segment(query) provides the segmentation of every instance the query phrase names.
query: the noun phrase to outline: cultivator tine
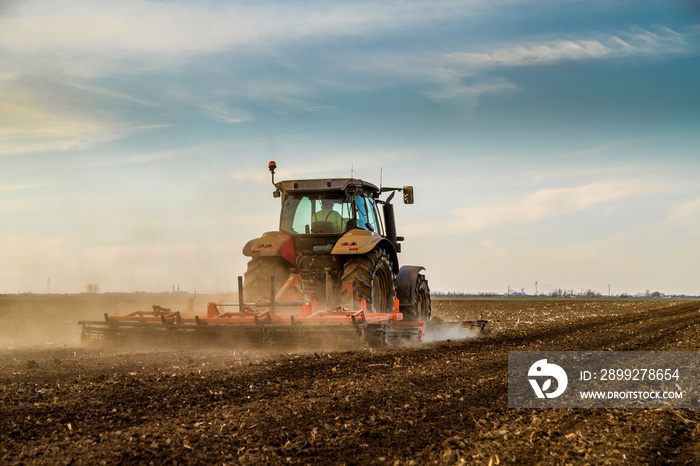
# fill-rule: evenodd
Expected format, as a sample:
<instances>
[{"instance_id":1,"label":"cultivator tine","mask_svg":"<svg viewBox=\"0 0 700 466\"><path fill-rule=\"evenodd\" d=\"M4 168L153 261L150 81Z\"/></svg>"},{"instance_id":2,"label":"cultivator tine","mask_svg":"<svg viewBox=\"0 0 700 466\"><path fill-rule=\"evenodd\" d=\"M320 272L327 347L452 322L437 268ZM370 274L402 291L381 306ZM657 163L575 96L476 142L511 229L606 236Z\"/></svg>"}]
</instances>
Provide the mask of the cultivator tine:
<instances>
[{"instance_id":1,"label":"cultivator tine","mask_svg":"<svg viewBox=\"0 0 700 466\"><path fill-rule=\"evenodd\" d=\"M331 268L326 266L325 271L325 282L326 304L326 309L332 309L334 300L333 299L333 280L331 274Z\"/></svg>"},{"instance_id":2,"label":"cultivator tine","mask_svg":"<svg viewBox=\"0 0 700 466\"><path fill-rule=\"evenodd\" d=\"M350 302L350 310L353 311L355 310L355 303L353 297L353 284L352 282L348 282L347 289L347 295L348 299Z\"/></svg>"},{"instance_id":3,"label":"cultivator tine","mask_svg":"<svg viewBox=\"0 0 700 466\"><path fill-rule=\"evenodd\" d=\"M484 331L486 324L487 326L488 320L484 319L478 319L476 320L465 320L461 322L461 326L463 327L475 329L473 328L479 328L479 330Z\"/></svg>"},{"instance_id":4,"label":"cultivator tine","mask_svg":"<svg viewBox=\"0 0 700 466\"><path fill-rule=\"evenodd\" d=\"M270 285L271 289L270 294L270 311L271 315L275 315L276 294L275 281L275 277L271 275L270 280Z\"/></svg>"},{"instance_id":5,"label":"cultivator tine","mask_svg":"<svg viewBox=\"0 0 700 466\"><path fill-rule=\"evenodd\" d=\"M246 315L246 310L243 292L243 277L238 275L237 279L239 304L239 312L241 312L242 316L245 317Z\"/></svg>"},{"instance_id":6,"label":"cultivator tine","mask_svg":"<svg viewBox=\"0 0 700 466\"><path fill-rule=\"evenodd\" d=\"M158 305L153 305L152 307L153 311L153 315L156 316L160 315L163 313L169 314L173 311L169 308L162 307Z\"/></svg>"}]
</instances>

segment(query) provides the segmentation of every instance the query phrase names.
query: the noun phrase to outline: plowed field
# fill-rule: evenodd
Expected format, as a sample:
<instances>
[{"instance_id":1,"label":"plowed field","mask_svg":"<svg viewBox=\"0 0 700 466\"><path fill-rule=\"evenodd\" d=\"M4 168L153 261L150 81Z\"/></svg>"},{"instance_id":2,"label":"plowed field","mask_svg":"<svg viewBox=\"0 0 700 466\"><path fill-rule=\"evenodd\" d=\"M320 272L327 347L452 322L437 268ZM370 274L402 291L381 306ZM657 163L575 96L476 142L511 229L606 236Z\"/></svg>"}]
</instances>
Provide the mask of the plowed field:
<instances>
[{"instance_id":1,"label":"plowed field","mask_svg":"<svg viewBox=\"0 0 700 466\"><path fill-rule=\"evenodd\" d=\"M348 351L177 350L143 351L85 349L65 339L53 338L55 345L23 345L17 336L4 335L5 348L0 351L0 461L4 464L177 464L274 464L293 463L332 464L698 464L700 460L700 412L689 409L507 409L507 351L532 350L700 350L700 301L533 300L434 300L434 315L447 320L484 317L494 332L487 337L467 340L441 340L410 347ZM58 309L41 316L47 339L53 326L64 333L74 327L76 341L80 331L75 318ZM0 320L6 332L11 322L22 320L13 306L0 302Z\"/></svg>"}]
</instances>

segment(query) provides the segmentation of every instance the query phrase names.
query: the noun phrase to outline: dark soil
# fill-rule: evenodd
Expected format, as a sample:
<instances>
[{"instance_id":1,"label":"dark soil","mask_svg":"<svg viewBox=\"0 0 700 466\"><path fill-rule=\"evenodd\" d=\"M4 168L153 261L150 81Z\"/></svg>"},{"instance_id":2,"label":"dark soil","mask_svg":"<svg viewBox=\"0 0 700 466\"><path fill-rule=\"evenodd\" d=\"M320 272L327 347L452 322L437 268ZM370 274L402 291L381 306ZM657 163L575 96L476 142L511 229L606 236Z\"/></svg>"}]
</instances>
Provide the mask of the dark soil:
<instances>
[{"instance_id":1,"label":"dark soil","mask_svg":"<svg viewBox=\"0 0 700 466\"><path fill-rule=\"evenodd\" d=\"M585 300L434 300L435 315L447 320L480 317L491 319L492 335L477 339L429 342L413 347L349 351L171 350L153 352L91 349L67 346L56 348L18 346L0 351L0 461L4 464L96 464L132 463L257 464L271 463L362 464L696 464L700 461L700 412L690 409L507 409L507 351L560 350L697 350L700 339L700 302Z\"/></svg>"}]
</instances>

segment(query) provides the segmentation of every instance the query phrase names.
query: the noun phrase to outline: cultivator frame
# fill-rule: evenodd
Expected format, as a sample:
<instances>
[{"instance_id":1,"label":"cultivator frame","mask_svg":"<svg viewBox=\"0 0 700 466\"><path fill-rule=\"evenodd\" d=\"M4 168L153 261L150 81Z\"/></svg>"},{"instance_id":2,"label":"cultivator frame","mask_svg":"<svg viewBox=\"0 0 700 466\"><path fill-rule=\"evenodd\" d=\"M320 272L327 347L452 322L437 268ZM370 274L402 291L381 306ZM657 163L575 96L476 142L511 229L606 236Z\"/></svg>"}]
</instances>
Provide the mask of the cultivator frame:
<instances>
[{"instance_id":1,"label":"cultivator frame","mask_svg":"<svg viewBox=\"0 0 700 466\"><path fill-rule=\"evenodd\" d=\"M360 309L350 309L339 306L331 306L327 309L319 309L316 300L303 299L288 301L277 301L278 296L293 296L286 285L270 302L246 303L243 294L242 277L238 277L238 303L208 303L206 315L185 314L155 305L152 311L138 311L118 316L104 314L104 321L80 321L83 342L123 343L140 341L163 344L195 342L199 344L208 342L217 345L224 343L263 344L279 343L303 345L316 342L362 342L371 346L383 346L399 341L422 341L426 330L426 322L405 322L399 308L399 301L395 298L393 311L389 313L373 313L368 311L364 300L360 300ZM352 286L348 285L348 294L352 297ZM274 290L274 276L270 287Z\"/></svg>"}]
</instances>

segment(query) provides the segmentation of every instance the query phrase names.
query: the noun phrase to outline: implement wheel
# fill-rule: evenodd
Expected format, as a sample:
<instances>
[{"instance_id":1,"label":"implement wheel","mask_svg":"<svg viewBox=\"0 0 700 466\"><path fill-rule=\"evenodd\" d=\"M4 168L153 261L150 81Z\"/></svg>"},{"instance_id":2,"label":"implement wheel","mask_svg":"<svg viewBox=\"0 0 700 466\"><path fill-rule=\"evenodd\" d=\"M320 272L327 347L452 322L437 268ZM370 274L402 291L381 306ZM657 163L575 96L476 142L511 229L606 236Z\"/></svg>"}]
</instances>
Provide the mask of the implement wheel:
<instances>
[{"instance_id":1,"label":"implement wheel","mask_svg":"<svg viewBox=\"0 0 700 466\"><path fill-rule=\"evenodd\" d=\"M267 301L271 301L271 277L275 277L275 295L281 289L290 275L291 264L284 259L279 257L258 257L249 261L244 277L243 293L245 301L249 303L254 302Z\"/></svg>"},{"instance_id":2,"label":"implement wheel","mask_svg":"<svg viewBox=\"0 0 700 466\"><path fill-rule=\"evenodd\" d=\"M352 283L353 294L365 299L368 312L381 313L389 313L393 311L395 291L394 275L388 254L384 250L376 249L364 255L347 257L342 276L341 289L346 290L349 283Z\"/></svg>"},{"instance_id":3,"label":"implement wheel","mask_svg":"<svg viewBox=\"0 0 700 466\"><path fill-rule=\"evenodd\" d=\"M431 301L428 283L424 276L422 274L417 277L415 292L415 301L412 305L401 306L401 311L404 315L404 319L408 321L429 323L431 315Z\"/></svg>"}]
</instances>

